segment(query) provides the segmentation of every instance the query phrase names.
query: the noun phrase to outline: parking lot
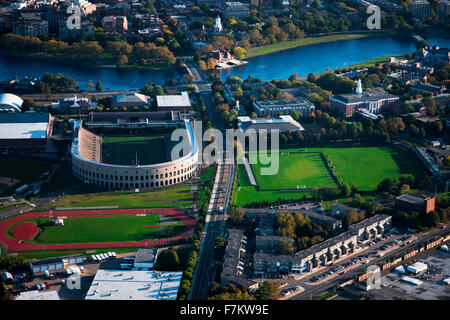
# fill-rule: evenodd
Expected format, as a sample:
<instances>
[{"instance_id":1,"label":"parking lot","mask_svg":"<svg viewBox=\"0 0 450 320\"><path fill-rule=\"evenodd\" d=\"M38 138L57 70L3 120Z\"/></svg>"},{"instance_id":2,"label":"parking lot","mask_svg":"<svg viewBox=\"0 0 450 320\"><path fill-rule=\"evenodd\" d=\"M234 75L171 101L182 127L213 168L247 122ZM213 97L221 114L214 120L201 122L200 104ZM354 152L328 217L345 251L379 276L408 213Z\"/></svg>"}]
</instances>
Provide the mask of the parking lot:
<instances>
[{"instance_id":1,"label":"parking lot","mask_svg":"<svg viewBox=\"0 0 450 320\"><path fill-rule=\"evenodd\" d=\"M382 288L391 288L415 297L418 299L431 300L450 300L450 286L443 284L443 279L450 277L450 253L437 250L435 253L423 259L412 259L406 264L402 266L406 267L415 262L419 261L427 264L428 270L423 274L416 276L409 274L401 274L394 271L381 278ZM423 281L421 285L416 285L400 280L404 275Z\"/></svg>"}]
</instances>

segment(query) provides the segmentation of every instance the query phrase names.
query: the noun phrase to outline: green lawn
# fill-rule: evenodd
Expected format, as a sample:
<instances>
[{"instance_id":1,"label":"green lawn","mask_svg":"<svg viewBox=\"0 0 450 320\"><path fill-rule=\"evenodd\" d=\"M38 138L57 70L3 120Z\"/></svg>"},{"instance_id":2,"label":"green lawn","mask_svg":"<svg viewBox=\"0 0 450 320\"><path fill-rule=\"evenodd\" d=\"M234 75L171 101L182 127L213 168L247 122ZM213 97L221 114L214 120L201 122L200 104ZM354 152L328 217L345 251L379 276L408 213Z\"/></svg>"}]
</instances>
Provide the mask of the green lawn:
<instances>
[{"instance_id":1,"label":"green lawn","mask_svg":"<svg viewBox=\"0 0 450 320\"><path fill-rule=\"evenodd\" d=\"M71 195L67 196L53 204L56 207L78 207L101 206L118 206L121 208L164 208L171 207L183 209L191 206L194 200L195 200L190 191L190 185L180 186L171 188L153 191L136 193L132 192L109 192Z\"/></svg>"},{"instance_id":2,"label":"green lawn","mask_svg":"<svg viewBox=\"0 0 450 320\"><path fill-rule=\"evenodd\" d=\"M136 164L136 159L139 165L146 165L165 162L168 161L167 156L165 138L162 136L152 136L150 137L107 137L103 138L102 147L102 162L111 164L124 165Z\"/></svg>"},{"instance_id":3,"label":"green lawn","mask_svg":"<svg viewBox=\"0 0 450 320\"><path fill-rule=\"evenodd\" d=\"M47 244L78 243L103 242L118 241L139 241L147 239L155 239L160 238L160 228L145 228L144 225L158 225L160 221L158 213L152 213L145 216L95 217L75 217L64 219L64 226L54 226L50 219L46 218L34 219L39 222L38 226L43 230L32 240L36 243ZM176 228L176 231L181 231L181 226L171 226L163 228Z\"/></svg>"},{"instance_id":4,"label":"green lawn","mask_svg":"<svg viewBox=\"0 0 450 320\"><path fill-rule=\"evenodd\" d=\"M298 189L303 189L317 187L334 187L336 185L320 153L312 153L294 153L287 155L280 154L279 159L279 169L277 175L261 175L261 168L265 166L259 163L251 165L260 190Z\"/></svg>"},{"instance_id":5,"label":"green lawn","mask_svg":"<svg viewBox=\"0 0 450 320\"><path fill-rule=\"evenodd\" d=\"M386 178L394 179L403 176L411 176L424 170L414 154L390 146L362 145L353 147L352 144L338 144L334 146L320 147L308 147L307 152L325 152L329 157L341 179L350 186L356 183L359 191L368 192L376 190L379 183ZM259 188L250 185L244 166L238 164L238 180L234 188L232 204L242 206L252 202L275 201L279 199L301 199L305 196L310 199L312 193L286 193L268 189L296 187L297 179L304 178L308 187L313 186L321 187L326 186L328 180L320 170L316 173L309 173L306 169L303 173L298 169L303 166L307 168L305 158L294 156L292 161L286 161L282 158L291 156L280 156L280 175L260 177L258 170L253 170L258 183L262 182ZM284 149L279 152L298 152L300 148L295 149ZM297 160L301 166L295 166ZM313 170L314 166L308 169ZM306 151L303 155L307 155Z\"/></svg>"},{"instance_id":6,"label":"green lawn","mask_svg":"<svg viewBox=\"0 0 450 320\"><path fill-rule=\"evenodd\" d=\"M371 191L376 189L380 182L387 178L394 179L403 176L410 176L423 170L421 165L412 153L388 146L365 146L353 147L350 145L342 145L335 147L308 148L308 151L321 151L328 154L338 173L349 186L356 184L359 191Z\"/></svg>"},{"instance_id":7,"label":"green lawn","mask_svg":"<svg viewBox=\"0 0 450 320\"><path fill-rule=\"evenodd\" d=\"M237 182L233 189L233 193L232 204L238 206L243 206L250 203L254 202L271 201L276 201L280 198L283 200L292 199L296 199L300 200L304 197L308 198L312 197L311 193L307 192L302 192L282 193L276 190L272 191L260 191L255 187L250 185L246 171L244 165L237 165Z\"/></svg>"},{"instance_id":8,"label":"green lawn","mask_svg":"<svg viewBox=\"0 0 450 320\"><path fill-rule=\"evenodd\" d=\"M207 168L202 176L199 180L199 181L203 182L210 181L215 179L216 171L217 171L217 167L216 165L212 165Z\"/></svg>"}]
</instances>

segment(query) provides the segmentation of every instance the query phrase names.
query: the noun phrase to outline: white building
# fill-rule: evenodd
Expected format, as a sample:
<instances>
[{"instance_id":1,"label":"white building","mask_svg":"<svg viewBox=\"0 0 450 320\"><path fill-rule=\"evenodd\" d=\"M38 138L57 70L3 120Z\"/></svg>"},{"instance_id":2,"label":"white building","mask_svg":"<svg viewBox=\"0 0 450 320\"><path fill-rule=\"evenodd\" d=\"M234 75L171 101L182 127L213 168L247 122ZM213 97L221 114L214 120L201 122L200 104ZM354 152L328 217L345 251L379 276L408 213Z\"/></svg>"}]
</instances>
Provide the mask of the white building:
<instances>
[{"instance_id":1,"label":"white building","mask_svg":"<svg viewBox=\"0 0 450 320\"><path fill-rule=\"evenodd\" d=\"M164 95L156 96L157 102L158 111L181 111L186 112L191 111L192 107L188 93L185 91L178 95Z\"/></svg>"},{"instance_id":2,"label":"white building","mask_svg":"<svg viewBox=\"0 0 450 320\"><path fill-rule=\"evenodd\" d=\"M217 33L219 33L223 31L223 29L220 16L217 16L215 20L214 32Z\"/></svg>"},{"instance_id":3,"label":"white building","mask_svg":"<svg viewBox=\"0 0 450 320\"><path fill-rule=\"evenodd\" d=\"M238 117L238 125L239 129L245 132L250 129L254 130L257 132L260 130L278 130L282 132L291 131L291 132L300 131L304 131L303 127L289 115L285 115L278 118L272 118L268 119L264 118L251 119L250 117L246 116L242 117Z\"/></svg>"},{"instance_id":4,"label":"white building","mask_svg":"<svg viewBox=\"0 0 450 320\"><path fill-rule=\"evenodd\" d=\"M107 270L99 269L85 297L86 300L176 300L180 283L181 282L182 272L143 271L125 270Z\"/></svg>"},{"instance_id":5,"label":"white building","mask_svg":"<svg viewBox=\"0 0 450 320\"><path fill-rule=\"evenodd\" d=\"M408 271L414 274L419 274L427 271L427 267L428 268L426 264L421 262L417 262L407 267L407 271Z\"/></svg>"}]
</instances>

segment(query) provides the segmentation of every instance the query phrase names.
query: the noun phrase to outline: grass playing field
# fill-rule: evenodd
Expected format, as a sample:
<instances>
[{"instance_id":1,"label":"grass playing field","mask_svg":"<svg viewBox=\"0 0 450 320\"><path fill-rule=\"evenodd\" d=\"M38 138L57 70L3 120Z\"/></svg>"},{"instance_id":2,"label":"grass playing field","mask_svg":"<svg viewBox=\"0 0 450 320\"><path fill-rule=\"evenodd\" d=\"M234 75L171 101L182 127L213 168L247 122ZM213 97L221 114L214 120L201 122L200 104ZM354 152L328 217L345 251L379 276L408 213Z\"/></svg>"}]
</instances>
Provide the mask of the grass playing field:
<instances>
[{"instance_id":1,"label":"grass playing field","mask_svg":"<svg viewBox=\"0 0 450 320\"><path fill-rule=\"evenodd\" d=\"M51 219L45 218L39 218L34 220L42 230L33 240L34 243L47 244L78 243L104 242L117 241L138 241L148 239L150 240L160 238L161 227L154 227L150 228L145 226L159 225L160 221L158 213L151 213L144 216L128 216L104 217L72 217L64 220L64 226L55 226ZM172 221L181 225L163 227L165 232L168 228L173 230L174 233L183 229L183 224L175 219Z\"/></svg>"},{"instance_id":2,"label":"grass playing field","mask_svg":"<svg viewBox=\"0 0 450 320\"><path fill-rule=\"evenodd\" d=\"M129 165L136 164L136 160L138 165L146 165L164 162L168 161L167 160L165 137L161 136L141 136L137 137L104 137L102 143L102 162L111 164L124 165Z\"/></svg>"},{"instance_id":3,"label":"grass playing field","mask_svg":"<svg viewBox=\"0 0 450 320\"><path fill-rule=\"evenodd\" d=\"M350 144L338 144L334 146L320 147L308 147L307 152L325 152L329 157L341 178L350 186L356 183L359 191L369 192L375 190L380 182L387 178L393 179L403 176L411 176L416 173L423 172L423 168L416 158L412 153L389 146L366 145L354 146ZM280 157L280 174L273 176L258 177L258 170L252 169L259 185L260 190L250 185L245 169L243 165L238 165L238 180L234 188L232 204L242 206L252 202L275 201L279 199L295 199L310 198L312 193L291 193L281 192L275 189L289 188L301 183L295 183L300 176L317 187L326 186L327 180L319 173L323 171L318 171L319 175L299 172L295 164L297 160L305 169L309 159L292 154ZM284 149L279 152L298 152L300 148L295 149ZM285 157L292 157L292 161L282 159Z\"/></svg>"},{"instance_id":4,"label":"grass playing field","mask_svg":"<svg viewBox=\"0 0 450 320\"><path fill-rule=\"evenodd\" d=\"M327 153L340 176L350 186L356 183L359 191L371 191L376 189L380 182L387 178L394 179L403 176L411 176L423 170L421 165L412 153L388 146L364 146L354 147L347 145L348 146L315 148L308 148L308 151L321 151Z\"/></svg>"},{"instance_id":5,"label":"grass playing field","mask_svg":"<svg viewBox=\"0 0 450 320\"><path fill-rule=\"evenodd\" d=\"M277 174L273 175L261 175L261 168L265 166L258 163L259 164L252 164L252 169L260 189L265 190L294 189L306 189L316 187L334 187L336 185L320 153L291 153L287 155L280 153L279 160L279 169Z\"/></svg>"},{"instance_id":6,"label":"grass playing field","mask_svg":"<svg viewBox=\"0 0 450 320\"><path fill-rule=\"evenodd\" d=\"M73 207L118 206L121 208L168 208L173 207L183 209L191 205L196 200L190 192L190 185L185 186L179 186L162 190L157 190L146 192L141 192L137 193L133 192L109 192L85 194L69 195L53 204L56 207Z\"/></svg>"}]
</instances>

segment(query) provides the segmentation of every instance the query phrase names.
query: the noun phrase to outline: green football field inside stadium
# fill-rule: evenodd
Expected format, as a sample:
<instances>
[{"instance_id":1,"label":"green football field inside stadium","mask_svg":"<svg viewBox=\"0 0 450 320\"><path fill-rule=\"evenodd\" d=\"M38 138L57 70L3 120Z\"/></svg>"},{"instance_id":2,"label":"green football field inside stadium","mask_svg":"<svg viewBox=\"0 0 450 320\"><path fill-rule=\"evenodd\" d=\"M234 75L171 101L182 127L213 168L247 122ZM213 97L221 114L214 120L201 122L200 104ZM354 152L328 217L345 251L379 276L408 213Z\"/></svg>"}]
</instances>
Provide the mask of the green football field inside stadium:
<instances>
[{"instance_id":1,"label":"green football field inside stadium","mask_svg":"<svg viewBox=\"0 0 450 320\"><path fill-rule=\"evenodd\" d=\"M164 162L168 161L167 156L165 139L164 136L138 136L136 137L104 137L102 143L102 162L110 164L123 165L131 165L135 164L140 165L147 165Z\"/></svg>"}]
</instances>

